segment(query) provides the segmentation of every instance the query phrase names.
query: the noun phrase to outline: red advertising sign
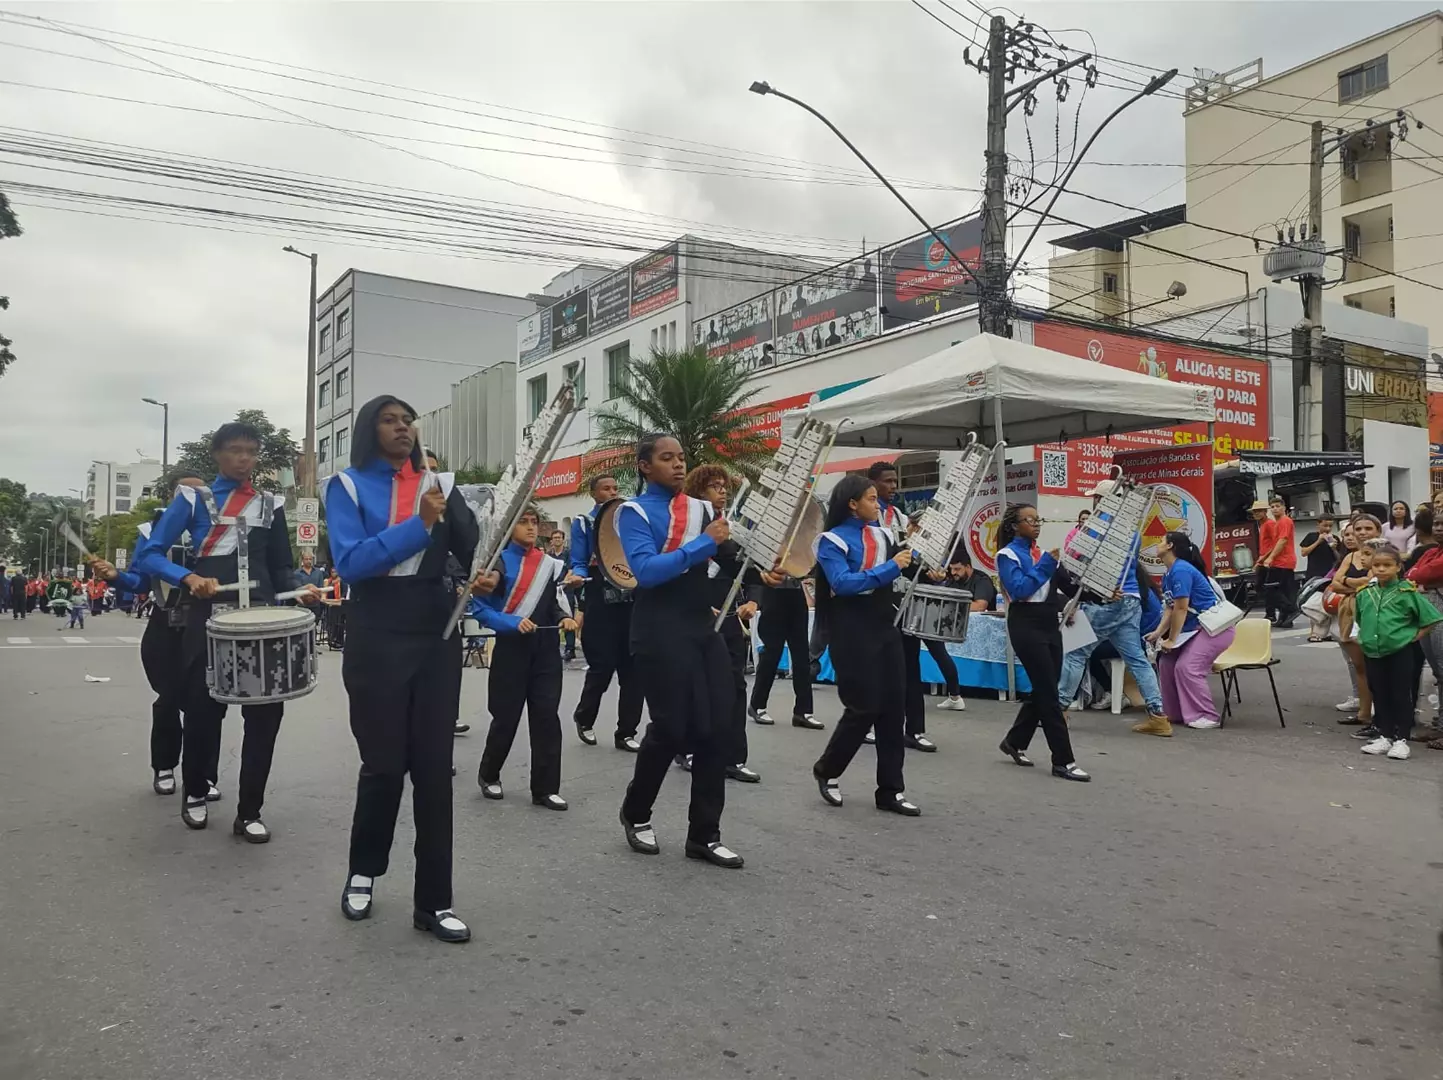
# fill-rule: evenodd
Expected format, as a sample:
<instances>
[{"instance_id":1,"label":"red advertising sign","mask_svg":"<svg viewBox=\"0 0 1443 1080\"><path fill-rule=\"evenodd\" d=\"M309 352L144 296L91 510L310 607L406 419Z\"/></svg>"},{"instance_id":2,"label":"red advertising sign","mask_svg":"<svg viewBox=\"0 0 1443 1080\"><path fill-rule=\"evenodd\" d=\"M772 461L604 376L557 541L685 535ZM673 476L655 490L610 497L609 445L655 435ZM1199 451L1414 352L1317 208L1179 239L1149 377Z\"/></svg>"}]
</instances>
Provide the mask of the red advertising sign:
<instances>
[{"instance_id":1,"label":"red advertising sign","mask_svg":"<svg viewBox=\"0 0 1443 1080\"><path fill-rule=\"evenodd\" d=\"M579 490L582 472L582 459L579 455L563 458L553 459L539 479L535 491L536 497L545 498L571 494Z\"/></svg>"},{"instance_id":2,"label":"red advertising sign","mask_svg":"<svg viewBox=\"0 0 1443 1080\"><path fill-rule=\"evenodd\" d=\"M1067 324L1043 322L1034 325L1034 344L1088 361L1178 382L1205 385L1213 388L1217 411L1214 450L1219 460L1230 459L1239 449L1268 449L1269 427L1268 371L1264 362L1132 335L1105 333ZM1041 447L1040 491L1045 494L1082 495L1108 475L1114 452L1196 444L1207 440L1206 425L1200 423L1116 435L1109 439L1089 439Z\"/></svg>"},{"instance_id":3,"label":"red advertising sign","mask_svg":"<svg viewBox=\"0 0 1443 1080\"><path fill-rule=\"evenodd\" d=\"M1158 544L1168 532L1185 532L1198 546L1207 565L1212 565L1212 526L1214 513L1213 450L1208 443L1167 448L1116 452L1112 462L1121 468L1125 477L1157 488L1157 498L1144 520L1141 532L1141 557L1150 570L1161 572L1162 567L1157 551Z\"/></svg>"},{"instance_id":4,"label":"red advertising sign","mask_svg":"<svg viewBox=\"0 0 1443 1080\"><path fill-rule=\"evenodd\" d=\"M811 401L814 395L810 392L801 394L794 395L742 410L745 414L753 418L753 422L738 433L745 436L759 436L767 440L774 447L781 442L781 419L784 413L804 407Z\"/></svg>"}]
</instances>

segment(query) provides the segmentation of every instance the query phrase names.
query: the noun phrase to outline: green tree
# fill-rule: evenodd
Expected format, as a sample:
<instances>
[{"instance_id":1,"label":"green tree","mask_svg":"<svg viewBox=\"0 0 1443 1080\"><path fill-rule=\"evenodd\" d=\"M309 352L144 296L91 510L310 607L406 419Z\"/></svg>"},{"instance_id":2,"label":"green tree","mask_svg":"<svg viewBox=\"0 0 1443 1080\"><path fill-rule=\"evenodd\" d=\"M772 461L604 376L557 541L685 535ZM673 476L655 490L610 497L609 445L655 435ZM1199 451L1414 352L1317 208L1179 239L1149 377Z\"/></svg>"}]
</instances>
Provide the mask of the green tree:
<instances>
[{"instance_id":1,"label":"green tree","mask_svg":"<svg viewBox=\"0 0 1443 1080\"><path fill-rule=\"evenodd\" d=\"M58 525L60 521L68 519L73 530L83 537L85 528L83 504L77 499L37 493L30 495L23 520L17 528L13 551L19 564L32 570L38 566L45 573L57 566L76 564L74 546L68 543Z\"/></svg>"},{"instance_id":2,"label":"green tree","mask_svg":"<svg viewBox=\"0 0 1443 1080\"><path fill-rule=\"evenodd\" d=\"M130 511L91 519L87 524L86 543L90 551L113 563L117 550L125 550L132 557L134 553L140 525L150 520L155 510L164 504L154 499L144 499L137 502Z\"/></svg>"},{"instance_id":3,"label":"green tree","mask_svg":"<svg viewBox=\"0 0 1443 1080\"><path fill-rule=\"evenodd\" d=\"M593 414L599 432L591 447L589 476L604 471L617 475L623 486L637 478L631 449L645 435L664 431L678 438L690 469L707 462L719 464L754 479L775 450L757 429L757 419L750 409L761 388L749 386L746 366L733 358L707 359L705 346L679 351L652 350L650 357L628 361L623 384L612 389L618 404L604 406Z\"/></svg>"},{"instance_id":4,"label":"green tree","mask_svg":"<svg viewBox=\"0 0 1443 1080\"><path fill-rule=\"evenodd\" d=\"M25 484L0 477L0 562L8 556L18 558L14 548L16 537L16 530L25 520L28 504Z\"/></svg>"},{"instance_id":5,"label":"green tree","mask_svg":"<svg viewBox=\"0 0 1443 1080\"><path fill-rule=\"evenodd\" d=\"M4 192L0 190L0 239L5 239L19 237L24 232ZM10 347L14 342L0 332L0 377L16 358ZM0 294L0 311L9 309L9 296ZM3 548L5 534L0 530L0 548Z\"/></svg>"},{"instance_id":6,"label":"green tree","mask_svg":"<svg viewBox=\"0 0 1443 1080\"><path fill-rule=\"evenodd\" d=\"M261 409L245 409L238 411L234 420L255 426L261 437L261 449L255 472L254 483L258 486L278 487L282 470L294 470L301 451L286 428L277 429ZM178 478L189 473L211 480L216 472L210 447L213 431L209 431L196 440L183 443L179 448L179 454L159 486L162 491L172 491Z\"/></svg>"}]
</instances>

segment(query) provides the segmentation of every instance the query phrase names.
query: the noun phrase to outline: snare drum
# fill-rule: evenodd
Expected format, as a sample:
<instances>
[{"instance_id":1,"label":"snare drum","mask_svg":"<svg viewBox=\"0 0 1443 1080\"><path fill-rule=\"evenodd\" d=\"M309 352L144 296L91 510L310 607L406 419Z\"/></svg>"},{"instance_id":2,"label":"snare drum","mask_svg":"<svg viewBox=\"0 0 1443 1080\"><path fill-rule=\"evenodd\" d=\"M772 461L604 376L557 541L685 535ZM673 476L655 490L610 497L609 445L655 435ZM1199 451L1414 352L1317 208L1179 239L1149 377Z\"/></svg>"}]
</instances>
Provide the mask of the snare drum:
<instances>
[{"instance_id":1,"label":"snare drum","mask_svg":"<svg viewBox=\"0 0 1443 1080\"><path fill-rule=\"evenodd\" d=\"M281 702L309 694L317 683L316 624L313 612L302 608L254 607L215 613L207 620L207 684L212 699L227 704L263 704Z\"/></svg>"},{"instance_id":2,"label":"snare drum","mask_svg":"<svg viewBox=\"0 0 1443 1080\"><path fill-rule=\"evenodd\" d=\"M965 640L970 606L973 599L971 592L943 586L919 584L901 603L899 628L902 633L920 639L959 643Z\"/></svg>"}]
</instances>

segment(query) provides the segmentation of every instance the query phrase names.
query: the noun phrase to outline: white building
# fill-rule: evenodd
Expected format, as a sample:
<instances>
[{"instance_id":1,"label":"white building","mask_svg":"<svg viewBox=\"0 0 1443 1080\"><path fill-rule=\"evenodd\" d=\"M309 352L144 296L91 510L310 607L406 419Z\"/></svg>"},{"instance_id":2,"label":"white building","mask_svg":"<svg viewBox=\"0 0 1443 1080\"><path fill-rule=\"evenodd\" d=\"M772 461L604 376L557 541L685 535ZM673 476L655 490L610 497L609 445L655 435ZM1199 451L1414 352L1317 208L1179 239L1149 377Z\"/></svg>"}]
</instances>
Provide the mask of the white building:
<instances>
[{"instance_id":1,"label":"white building","mask_svg":"<svg viewBox=\"0 0 1443 1080\"><path fill-rule=\"evenodd\" d=\"M98 517L128 512L142 499L154 497L154 486L161 476L161 461L144 459L133 463L101 462L92 464L87 471L85 489L85 503L88 515Z\"/></svg>"},{"instance_id":2,"label":"white building","mask_svg":"<svg viewBox=\"0 0 1443 1080\"><path fill-rule=\"evenodd\" d=\"M451 387L450 403L423 415L418 419L424 441L451 470L482 465L502 469L514 459L516 448L516 363L508 360L466 377Z\"/></svg>"},{"instance_id":3,"label":"white building","mask_svg":"<svg viewBox=\"0 0 1443 1080\"><path fill-rule=\"evenodd\" d=\"M452 386L468 375L515 358L515 320L537 309L533 299L375 274L350 269L317 299L317 476L323 478L348 464L354 411L375 395L389 393L405 399L422 414L452 402Z\"/></svg>"}]
</instances>

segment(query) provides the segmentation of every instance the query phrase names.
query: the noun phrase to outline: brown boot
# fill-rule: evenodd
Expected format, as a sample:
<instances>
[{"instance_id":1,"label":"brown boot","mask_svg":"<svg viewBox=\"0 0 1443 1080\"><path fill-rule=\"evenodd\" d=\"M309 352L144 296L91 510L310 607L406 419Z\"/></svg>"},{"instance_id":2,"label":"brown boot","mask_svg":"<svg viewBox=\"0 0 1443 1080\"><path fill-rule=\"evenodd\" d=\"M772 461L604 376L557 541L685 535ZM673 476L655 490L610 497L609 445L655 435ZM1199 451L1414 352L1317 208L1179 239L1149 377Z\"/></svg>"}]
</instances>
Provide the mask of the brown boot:
<instances>
[{"instance_id":1,"label":"brown boot","mask_svg":"<svg viewBox=\"0 0 1443 1080\"><path fill-rule=\"evenodd\" d=\"M1165 716L1150 713L1147 720L1133 726L1131 730L1136 733L1170 738L1173 734L1173 729L1169 719Z\"/></svg>"}]
</instances>

